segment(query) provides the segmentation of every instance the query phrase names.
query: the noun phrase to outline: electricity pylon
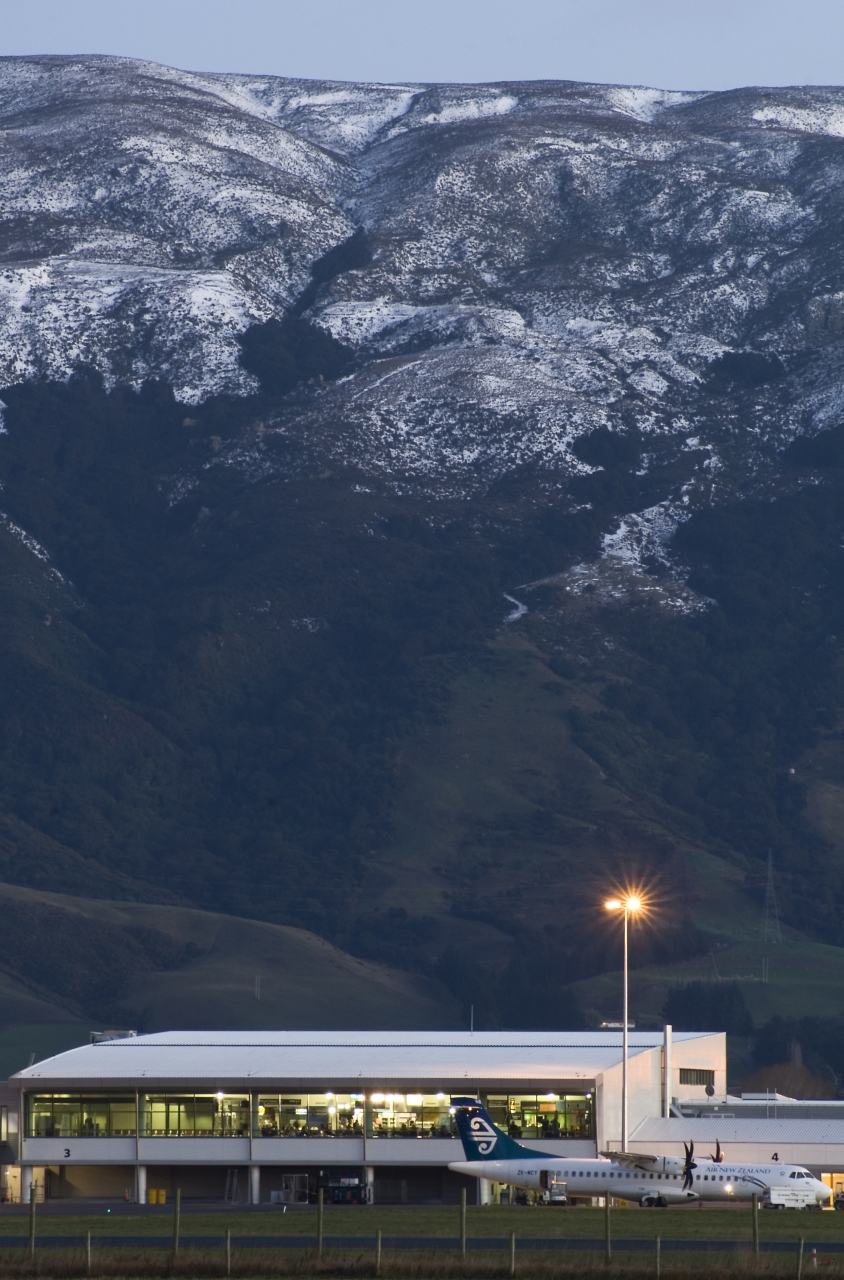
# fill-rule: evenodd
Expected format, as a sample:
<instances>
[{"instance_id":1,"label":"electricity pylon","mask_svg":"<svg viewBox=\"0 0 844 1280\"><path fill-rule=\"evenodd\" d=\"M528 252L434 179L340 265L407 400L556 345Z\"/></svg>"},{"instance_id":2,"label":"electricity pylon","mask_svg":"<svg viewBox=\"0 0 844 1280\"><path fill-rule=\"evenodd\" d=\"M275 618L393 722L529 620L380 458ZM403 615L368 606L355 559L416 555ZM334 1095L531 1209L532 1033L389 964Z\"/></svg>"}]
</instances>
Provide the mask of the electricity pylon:
<instances>
[{"instance_id":1,"label":"electricity pylon","mask_svg":"<svg viewBox=\"0 0 844 1280\"><path fill-rule=\"evenodd\" d=\"M760 940L764 945L773 944L781 944L782 940L774 886L772 856L769 849L767 868L767 880L762 919L760 930Z\"/></svg>"}]
</instances>

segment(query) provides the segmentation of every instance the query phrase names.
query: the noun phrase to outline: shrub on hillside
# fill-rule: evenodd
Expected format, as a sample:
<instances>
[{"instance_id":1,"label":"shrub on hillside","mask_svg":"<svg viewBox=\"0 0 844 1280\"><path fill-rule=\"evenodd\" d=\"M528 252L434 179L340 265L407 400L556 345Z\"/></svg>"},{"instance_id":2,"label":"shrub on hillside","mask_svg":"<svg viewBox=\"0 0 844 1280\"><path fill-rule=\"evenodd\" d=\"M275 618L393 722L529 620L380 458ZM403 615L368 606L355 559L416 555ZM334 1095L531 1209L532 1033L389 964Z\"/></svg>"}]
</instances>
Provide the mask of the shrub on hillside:
<instances>
[{"instance_id":1,"label":"shrub on hillside","mask_svg":"<svg viewBox=\"0 0 844 1280\"><path fill-rule=\"evenodd\" d=\"M834 1084L829 1080L814 1074L804 1066L790 1062L783 1062L764 1067L742 1080L738 1087L743 1092L776 1092L788 1097L802 1099L833 1099L838 1097L838 1092Z\"/></svg>"}]
</instances>

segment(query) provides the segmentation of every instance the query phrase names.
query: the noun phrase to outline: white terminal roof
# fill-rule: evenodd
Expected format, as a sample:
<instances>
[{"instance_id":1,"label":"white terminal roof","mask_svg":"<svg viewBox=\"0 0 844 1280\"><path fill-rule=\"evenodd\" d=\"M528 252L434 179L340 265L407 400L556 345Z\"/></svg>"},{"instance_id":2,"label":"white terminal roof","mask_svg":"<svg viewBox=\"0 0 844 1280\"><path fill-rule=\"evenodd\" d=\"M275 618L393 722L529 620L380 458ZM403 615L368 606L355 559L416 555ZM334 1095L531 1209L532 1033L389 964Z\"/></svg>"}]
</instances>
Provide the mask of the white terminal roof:
<instances>
[{"instance_id":1,"label":"white terminal roof","mask_svg":"<svg viewBox=\"0 0 844 1280\"><path fill-rule=\"evenodd\" d=\"M647 1117L638 1125L631 1137L637 1148L646 1149L647 1143L686 1142L693 1141L701 1154L717 1140L722 1144L771 1144L775 1148L777 1143L796 1143L810 1145L838 1145L844 1148L844 1119L830 1118L747 1118L716 1116L672 1118ZM728 1147L726 1158L730 1160Z\"/></svg>"},{"instance_id":2,"label":"white terminal roof","mask_svg":"<svg viewBox=\"0 0 844 1280\"><path fill-rule=\"evenodd\" d=\"M450 1087L453 1093L482 1083L488 1086L537 1083L585 1084L621 1061L622 1032L407 1032L316 1031L242 1032L171 1032L108 1040L73 1049L28 1067L11 1078L23 1086L79 1088L225 1086L247 1087L302 1085L354 1088L363 1084L415 1083ZM630 1032L630 1057L662 1044L662 1033ZM702 1039L713 1033L675 1032L674 1042Z\"/></svg>"}]
</instances>

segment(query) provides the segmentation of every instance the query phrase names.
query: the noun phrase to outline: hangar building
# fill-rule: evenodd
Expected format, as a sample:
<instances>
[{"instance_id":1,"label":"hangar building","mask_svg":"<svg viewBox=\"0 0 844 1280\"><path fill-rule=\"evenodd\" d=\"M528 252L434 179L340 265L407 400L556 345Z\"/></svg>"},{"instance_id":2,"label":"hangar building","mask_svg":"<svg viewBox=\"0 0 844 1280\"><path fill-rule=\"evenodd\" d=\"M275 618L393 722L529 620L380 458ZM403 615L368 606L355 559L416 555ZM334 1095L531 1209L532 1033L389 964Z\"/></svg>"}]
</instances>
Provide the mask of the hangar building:
<instances>
[{"instance_id":1,"label":"hangar building","mask_svg":"<svg viewBox=\"0 0 844 1280\"><path fill-rule=\"evenodd\" d=\"M463 1159L450 1108L451 1096L479 1095L499 1125L550 1154L589 1156L620 1143L622 1031L595 1032L176 1032L103 1040L54 1056L14 1075L0 1093L2 1176L10 1198L28 1200L32 1183L46 1199L120 1196L147 1202L179 1187L184 1197L262 1202L303 1202L322 1184L329 1200L432 1204L457 1200L462 1184L485 1200L491 1187L448 1172L448 1162ZM669 1115L672 1097L707 1100L707 1088L726 1094L726 1039L723 1033L633 1033L629 1037L630 1133L648 1118Z\"/></svg>"}]
</instances>

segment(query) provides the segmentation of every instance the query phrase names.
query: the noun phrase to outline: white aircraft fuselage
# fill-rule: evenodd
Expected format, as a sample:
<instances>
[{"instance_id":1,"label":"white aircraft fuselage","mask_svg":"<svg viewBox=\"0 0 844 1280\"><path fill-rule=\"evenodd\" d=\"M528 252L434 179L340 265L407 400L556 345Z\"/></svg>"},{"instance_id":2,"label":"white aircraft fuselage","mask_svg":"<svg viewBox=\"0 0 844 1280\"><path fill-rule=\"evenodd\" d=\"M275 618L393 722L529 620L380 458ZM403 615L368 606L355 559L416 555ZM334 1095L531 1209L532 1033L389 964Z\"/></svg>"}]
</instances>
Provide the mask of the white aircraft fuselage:
<instances>
[{"instance_id":1,"label":"white aircraft fuselage","mask_svg":"<svg viewBox=\"0 0 844 1280\"><path fill-rule=\"evenodd\" d=\"M647 1170L609 1159L585 1159L538 1155L526 1150L524 1159L453 1161L448 1167L456 1172L533 1190L547 1190L552 1176L559 1188L563 1183L567 1197L608 1196L655 1204L683 1204L700 1200L727 1202L751 1198L754 1193L762 1197L767 1188L783 1186L800 1191L806 1199L820 1205L828 1202L831 1190L803 1167L774 1162L764 1165L730 1163L699 1159L692 1173L692 1186L684 1188L684 1160L676 1157L643 1158L648 1162Z\"/></svg>"},{"instance_id":2,"label":"white aircraft fuselage","mask_svg":"<svg viewBox=\"0 0 844 1280\"><path fill-rule=\"evenodd\" d=\"M803 1167L771 1161L767 1164L725 1162L716 1144L715 1157L694 1160L694 1142L686 1143L686 1158L607 1150L597 1158L548 1155L525 1146L496 1126L479 1098L452 1098L452 1108L466 1159L448 1164L451 1171L536 1191L549 1191L554 1198L607 1197L636 1200L643 1205L685 1204L704 1200L726 1202L749 1199L777 1188L777 1203L816 1208L829 1201L830 1189Z\"/></svg>"}]
</instances>

